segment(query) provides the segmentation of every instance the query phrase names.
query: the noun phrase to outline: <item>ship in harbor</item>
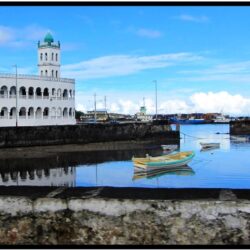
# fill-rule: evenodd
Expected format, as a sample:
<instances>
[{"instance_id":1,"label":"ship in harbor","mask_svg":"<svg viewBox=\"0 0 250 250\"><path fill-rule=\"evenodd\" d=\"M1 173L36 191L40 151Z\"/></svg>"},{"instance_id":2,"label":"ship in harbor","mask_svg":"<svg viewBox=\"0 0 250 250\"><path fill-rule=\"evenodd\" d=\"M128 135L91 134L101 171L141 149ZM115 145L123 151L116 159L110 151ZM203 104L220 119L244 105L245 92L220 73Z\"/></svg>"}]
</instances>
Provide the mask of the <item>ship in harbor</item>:
<instances>
[{"instance_id":1,"label":"ship in harbor","mask_svg":"<svg viewBox=\"0 0 250 250\"><path fill-rule=\"evenodd\" d=\"M174 118L170 118L170 122L174 124L205 124L208 122L205 119L201 118L193 118L183 119L179 119L175 117Z\"/></svg>"}]
</instances>

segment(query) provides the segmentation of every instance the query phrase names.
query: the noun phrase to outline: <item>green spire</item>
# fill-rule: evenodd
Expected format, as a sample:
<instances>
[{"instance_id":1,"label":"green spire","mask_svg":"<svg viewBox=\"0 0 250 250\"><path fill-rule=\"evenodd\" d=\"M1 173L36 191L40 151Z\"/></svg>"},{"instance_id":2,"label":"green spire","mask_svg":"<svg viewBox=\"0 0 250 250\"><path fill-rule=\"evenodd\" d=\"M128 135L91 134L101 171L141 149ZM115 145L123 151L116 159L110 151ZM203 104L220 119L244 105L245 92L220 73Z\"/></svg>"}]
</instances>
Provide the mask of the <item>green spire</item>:
<instances>
[{"instance_id":1,"label":"green spire","mask_svg":"<svg viewBox=\"0 0 250 250\"><path fill-rule=\"evenodd\" d=\"M54 40L50 32L48 32L45 37L44 40L44 42L49 44L49 45L54 42Z\"/></svg>"}]
</instances>

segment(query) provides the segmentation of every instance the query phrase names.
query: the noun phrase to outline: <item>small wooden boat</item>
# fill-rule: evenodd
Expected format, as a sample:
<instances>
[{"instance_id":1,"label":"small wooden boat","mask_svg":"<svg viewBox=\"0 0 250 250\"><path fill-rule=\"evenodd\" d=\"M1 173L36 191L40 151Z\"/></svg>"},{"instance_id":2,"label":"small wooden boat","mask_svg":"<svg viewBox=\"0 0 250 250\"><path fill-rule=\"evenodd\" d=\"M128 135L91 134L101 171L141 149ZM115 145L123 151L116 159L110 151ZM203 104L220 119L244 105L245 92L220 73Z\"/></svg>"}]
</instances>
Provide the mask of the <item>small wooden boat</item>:
<instances>
[{"instance_id":1,"label":"small wooden boat","mask_svg":"<svg viewBox=\"0 0 250 250\"><path fill-rule=\"evenodd\" d=\"M219 148L220 147L220 143L200 143L200 144L202 147L202 149L208 149Z\"/></svg>"},{"instance_id":2,"label":"small wooden boat","mask_svg":"<svg viewBox=\"0 0 250 250\"><path fill-rule=\"evenodd\" d=\"M148 155L147 154L145 158L137 158L133 157L132 160L134 164L135 167L143 169L147 171L157 169L169 169L175 167L185 166L187 164L191 161L195 154L193 151L184 151L186 152L175 153L177 154L165 155L156 157L152 157Z\"/></svg>"},{"instance_id":3,"label":"small wooden boat","mask_svg":"<svg viewBox=\"0 0 250 250\"><path fill-rule=\"evenodd\" d=\"M249 137L241 136L230 136L230 140L231 139L238 142L244 142L249 141Z\"/></svg>"},{"instance_id":4,"label":"small wooden boat","mask_svg":"<svg viewBox=\"0 0 250 250\"><path fill-rule=\"evenodd\" d=\"M178 147L179 146L174 144L172 145L161 145L162 149L165 151L173 151L177 149Z\"/></svg>"}]
</instances>

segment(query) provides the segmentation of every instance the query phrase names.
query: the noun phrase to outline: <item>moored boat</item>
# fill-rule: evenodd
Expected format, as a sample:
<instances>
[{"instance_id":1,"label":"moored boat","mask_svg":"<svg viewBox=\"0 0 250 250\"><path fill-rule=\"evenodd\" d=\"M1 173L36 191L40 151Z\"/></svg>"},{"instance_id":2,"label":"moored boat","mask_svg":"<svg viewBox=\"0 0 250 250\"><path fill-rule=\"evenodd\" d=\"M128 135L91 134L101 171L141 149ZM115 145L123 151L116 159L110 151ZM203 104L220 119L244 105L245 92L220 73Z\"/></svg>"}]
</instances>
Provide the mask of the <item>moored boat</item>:
<instances>
[{"instance_id":1,"label":"moored boat","mask_svg":"<svg viewBox=\"0 0 250 250\"><path fill-rule=\"evenodd\" d=\"M188 164L193 158L195 154L194 151L184 151L186 152L175 153L177 154L165 155L156 157L152 157L148 155L144 158L137 158L133 157L132 160L134 164L135 167L143 169L149 171L147 170L162 169L169 169L175 167L184 166Z\"/></svg>"},{"instance_id":2,"label":"moored boat","mask_svg":"<svg viewBox=\"0 0 250 250\"><path fill-rule=\"evenodd\" d=\"M202 149L209 149L216 148L220 147L220 143L200 143L200 144L202 147Z\"/></svg>"},{"instance_id":3,"label":"moored boat","mask_svg":"<svg viewBox=\"0 0 250 250\"><path fill-rule=\"evenodd\" d=\"M178 145L172 144L174 145L169 144L171 145L161 145L162 149L165 151L173 151L177 149L178 147Z\"/></svg>"},{"instance_id":4,"label":"moored boat","mask_svg":"<svg viewBox=\"0 0 250 250\"><path fill-rule=\"evenodd\" d=\"M249 137L247 136L232 136L231 134L230 139L231 139L238 142L245 142L249 141Z\"/></svg>"}]
</instances>

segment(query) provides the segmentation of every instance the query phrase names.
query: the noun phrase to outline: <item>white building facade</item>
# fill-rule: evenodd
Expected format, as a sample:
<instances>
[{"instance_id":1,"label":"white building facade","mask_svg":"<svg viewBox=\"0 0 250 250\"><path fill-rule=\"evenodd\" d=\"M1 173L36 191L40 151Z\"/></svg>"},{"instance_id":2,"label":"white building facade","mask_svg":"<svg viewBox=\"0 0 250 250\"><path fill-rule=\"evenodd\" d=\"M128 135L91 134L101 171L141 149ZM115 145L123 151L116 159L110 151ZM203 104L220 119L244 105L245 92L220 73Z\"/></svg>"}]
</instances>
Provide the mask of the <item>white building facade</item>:
<instances>
[{"instance_id":1,"label":"white building facade","mask_svg":"<svg viewBox=\"0 0 250 250\"><path fill-rule=\"evenodd\" d=\"M60 43L55 44L53 38L49 32L45 37L43 43L38 42L38 64L39 76L14 74L0 74L0 127L21 126L33 126L56 125L64 125L75 124L75 79L60 78Z\"/></svg>"}]
</instances>

